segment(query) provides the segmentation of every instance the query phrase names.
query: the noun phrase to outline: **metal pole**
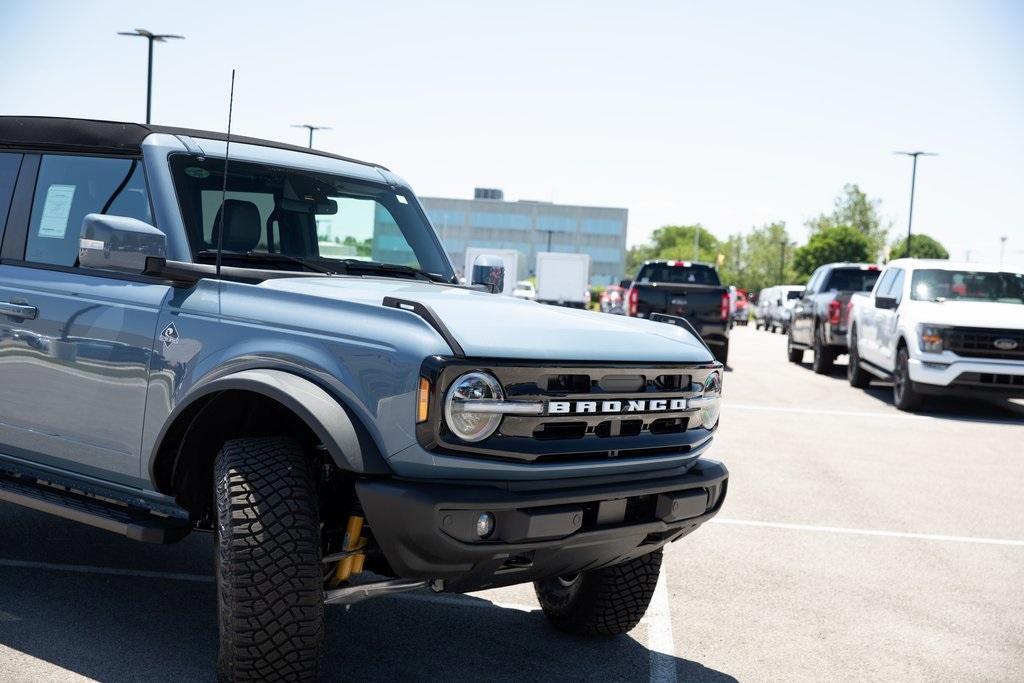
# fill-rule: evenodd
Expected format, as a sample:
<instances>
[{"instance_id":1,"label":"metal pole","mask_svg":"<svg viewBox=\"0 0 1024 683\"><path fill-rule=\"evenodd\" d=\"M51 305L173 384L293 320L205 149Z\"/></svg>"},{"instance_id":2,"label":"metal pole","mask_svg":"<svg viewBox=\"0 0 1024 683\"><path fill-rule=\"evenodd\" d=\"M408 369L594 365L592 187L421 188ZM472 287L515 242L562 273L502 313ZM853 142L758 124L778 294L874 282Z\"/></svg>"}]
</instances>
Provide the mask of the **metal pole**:
<instances>
[{"instance_id":1,"label":"metal pole","mask_svg":"<svg viewBox=\"0 0 1024 683\"><path fill-rule=\"evenodd\" d=\"M785 254L786 249L786 245L785 241L780 242L781 250L780 264L779 275L779 285L783 284L784 280Z\"/></svg>"},{"instance_id":2,"label":"metal pole","mask_svg":"<svg viewBox=\"0 0 1024 683\"><path fill-rule=\"evenodd\" d=\"M1000 253L1000 260L999 262L1001 266L1004 262L1005 248L1005 244L1007 240L1007 236L1003 236L999 238L1001 242Z\"/></svg>"},{"instance_id":3,"label":"metal pole","mask_svg":"<svg viewBox=\"0 0 1024 683\"><path fill-rule=\"evenodd\" d=\"M914 200L916 180L916 168L919 152L913 154L912 173L912 180L910 196L910 200L908 218L908 224L906 246L906 258L912 258L912 223Z\"/></svg>"},{"instance_id":4,"label":"metal pole","mask_svg":"<svg viewBox=\"0 0 1024 683\"><path fill-rule=\"evenodd\" d=\"M311 150L313 147L313 135L314 129L313 127L309 127L309 141L308 146Z\"/></svg>"},{"instance_id":5,"label":"metal pole","mask_svg":"<svg viewBox=\"0 0 1024 683\"><path fill-rule=\"evenodd\" d=\"M146 123L149 124L151 120L151 107L152 85L153 53L153 36L148 37L148 64L147 87Z\"/></svg>"},{"instance_id":6,"label":"metal pole","mask_svg":"<svg viewBox=\"0 0 1024 683\"><path fill-rule=\"evenodd\" d=\"M547 236L547 251L550 252L551 250L551 246L553 230L548 229L550 230L546 230Z\"/></svg>"}]
</instances>

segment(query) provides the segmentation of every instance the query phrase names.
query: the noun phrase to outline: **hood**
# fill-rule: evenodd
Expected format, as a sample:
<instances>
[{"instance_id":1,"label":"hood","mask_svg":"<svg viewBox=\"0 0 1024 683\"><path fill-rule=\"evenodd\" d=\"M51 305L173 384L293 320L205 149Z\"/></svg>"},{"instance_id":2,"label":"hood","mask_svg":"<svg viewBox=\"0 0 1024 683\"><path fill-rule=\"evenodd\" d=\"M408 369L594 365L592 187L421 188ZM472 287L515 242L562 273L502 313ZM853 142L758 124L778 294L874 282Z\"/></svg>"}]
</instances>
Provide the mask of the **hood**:
<instances>
[{"instance_id":1,"label":"hood","mask_svg":"<svg viewBox=\"0 0 1024 683\"><path fill-rule=\"evenodd\" d=\"M401 279L366 277L336 277L332 278L288 278L267 280L260 287L332 300L382 307L384 297L389 296L421 303L432 309L460 344L468 357L610 362L708 362L714 359L698 339L685 330L671 325L626 317L547 305L508 296L500 296L463 288Z\"/></svg>"},{"instance_id":2,"label":"hood","mask_svg":"<svg viewBox=\"0 0 1024 683\"><path fill-rule=\"evenodd\" d=\"M1024 305L1018 304L981 301L958 301L948 300L944 302L914 301L914 316L919 322L953 326L1004 329L1024 329Z\"/></svg>"}]
</instances>

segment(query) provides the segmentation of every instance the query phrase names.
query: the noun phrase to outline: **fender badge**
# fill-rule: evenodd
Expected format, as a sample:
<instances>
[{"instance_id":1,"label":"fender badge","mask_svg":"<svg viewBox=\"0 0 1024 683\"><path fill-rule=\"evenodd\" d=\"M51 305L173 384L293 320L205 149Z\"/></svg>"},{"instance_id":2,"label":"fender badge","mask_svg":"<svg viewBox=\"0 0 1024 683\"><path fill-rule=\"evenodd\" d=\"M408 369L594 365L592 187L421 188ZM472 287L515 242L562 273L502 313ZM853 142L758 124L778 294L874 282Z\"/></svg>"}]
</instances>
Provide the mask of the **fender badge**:
<instances>
[{"instance_id":1,"label":"fender badge","mask_svg":"<svg viewBox=\"0 0 1024 683\"><path fill-rule=\"evenodd\" d=\"M162 331L158 339L163 342L165 348L177 343L179 340L179 335L173 323L171 323Z\"/></svg>"}]
</instances>

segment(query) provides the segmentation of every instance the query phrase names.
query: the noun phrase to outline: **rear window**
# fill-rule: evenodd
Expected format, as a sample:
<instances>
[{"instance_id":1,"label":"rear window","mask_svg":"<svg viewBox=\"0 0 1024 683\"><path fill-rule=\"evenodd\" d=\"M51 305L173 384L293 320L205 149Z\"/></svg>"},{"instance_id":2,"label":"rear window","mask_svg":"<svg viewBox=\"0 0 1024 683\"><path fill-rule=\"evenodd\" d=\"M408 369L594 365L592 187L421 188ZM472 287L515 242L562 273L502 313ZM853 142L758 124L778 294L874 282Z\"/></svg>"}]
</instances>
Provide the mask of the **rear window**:
<instances>
[{"instance_id":1,"label":"rear window","mask_svg":"<svg viewBox=\"0 0 1024 683\"><path fill-rule=\"evenodd\" d=\"M637 282L641 284L649 283L689 284L720 286L720 281L716 271L711 267L698 264L690 264L683 261L676 264L668 263L657 263L645 264L638 275Z\"/></svg>"},{"instance_id":2,"label":"rear window","mask_svg":"<svg viewBox=\"0 0 1024 683\"><path fill-rule=\"evenodd\" d=\"M872 289L880 274L879 270L862 269L858 268L837 268L832 271L822 291L829 291L833 290L842 291L867 292Z\"/></svg>"}]
</instances>

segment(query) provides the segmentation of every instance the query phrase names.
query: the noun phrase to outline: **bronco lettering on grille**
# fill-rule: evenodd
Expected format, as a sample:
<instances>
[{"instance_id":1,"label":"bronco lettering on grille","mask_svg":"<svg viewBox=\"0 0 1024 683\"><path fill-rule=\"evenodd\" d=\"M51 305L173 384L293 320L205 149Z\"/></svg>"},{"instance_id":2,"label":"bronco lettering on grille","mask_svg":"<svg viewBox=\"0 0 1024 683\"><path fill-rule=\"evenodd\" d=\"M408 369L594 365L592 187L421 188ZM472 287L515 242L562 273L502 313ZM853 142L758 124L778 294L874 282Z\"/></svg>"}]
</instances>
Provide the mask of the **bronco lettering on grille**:
<instances>
[{"instance_id":1,"label":"bronco lettering on grille","mask_svg":"<svg viewBox=\"0 0 1024 683\"><path fill-rule=\"evenodd\" d=\"M546 413L550 415L559 414L613 414L679 411L686 410L686 398L674 398L672 399L640 399L589 401L549 401L546 405Z\"/></svg>"}]
</instances>

